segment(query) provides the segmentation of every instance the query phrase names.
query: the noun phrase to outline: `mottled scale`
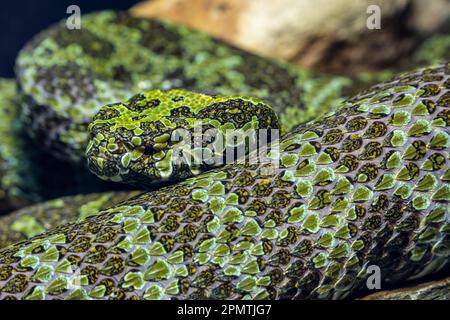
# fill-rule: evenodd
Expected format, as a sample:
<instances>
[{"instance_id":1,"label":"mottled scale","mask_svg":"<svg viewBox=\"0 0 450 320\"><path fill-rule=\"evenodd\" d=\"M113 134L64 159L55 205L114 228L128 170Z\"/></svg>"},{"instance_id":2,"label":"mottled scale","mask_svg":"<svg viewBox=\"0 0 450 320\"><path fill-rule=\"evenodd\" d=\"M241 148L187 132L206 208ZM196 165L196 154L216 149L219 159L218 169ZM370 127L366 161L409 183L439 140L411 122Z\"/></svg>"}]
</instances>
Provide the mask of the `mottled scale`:
<instances>
[{"instance_id":1,"label":"mottled scale","mask_svg":"<svg viewBox=\"0 0 450 320\"><path fill-rule=\"evenodd\" d=\"M91 215L95 215L102 210L115 205L141 193L137 191L117 191L113 192L93 193L85 195L81 195L68 196L50 200L29 206L0 217L0 248L38 235L47 230L52 229L70 222L80 221ZM90 229L97 231L96 226L87 224L83 227L86 231Z\"/></svg>"},{"instance_id":2,"label":"mottled scale","mask_svg":"<svg viewBox=\"0 0 450 320\"><path fill-rule=\"evenodd\" d=\"M257 159L251 164L231 164L176 184L146 193L105 210L78 223L67 224L25 241L0 250L0 298L49 299L243 299L342 298L355 293L365 286L368 265L380 266L383 285L414 277L418 278L448 266L450 249L448 204L450 199L449 172L449 129L445 122L434 120L435 115L449 107L440 99L449 92L445 84L450 77L450 64L443 65L406 74L376 86L346 101L332 114L296 128L281 138L279 159L273 155ZM435 113L412 111L425 100L436 102ZM366 151L373 141L382 147L381 154ZM95 231L83 228L85 224L96 225ZM379 128L378 121L386 126L367 133L368 128ZM322 141L326 136L332 145L325 146ZM335 152L323 152L328 147L336 148Z\"/></svg>"}]
</instances>

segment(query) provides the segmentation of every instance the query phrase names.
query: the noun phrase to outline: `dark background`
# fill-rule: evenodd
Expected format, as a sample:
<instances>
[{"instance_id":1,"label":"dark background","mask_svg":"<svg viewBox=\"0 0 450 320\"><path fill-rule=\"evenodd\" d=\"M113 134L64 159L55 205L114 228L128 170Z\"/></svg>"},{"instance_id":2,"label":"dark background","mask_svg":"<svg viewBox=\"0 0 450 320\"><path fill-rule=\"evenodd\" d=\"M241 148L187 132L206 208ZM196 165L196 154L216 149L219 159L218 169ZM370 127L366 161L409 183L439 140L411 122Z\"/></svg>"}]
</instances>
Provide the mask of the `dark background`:
<instances>
[{"instance_id":1,"label":"dark background","mask_svg":"<svg viewBox=\"0 0 450 320\"><path fill-rule=\"evenodd\" d=\"M139 0L20 0L7 0L1 2L0 7L0 77L14 77L13 69L16 56L23 45L37 33L50 25L71 15L66 13L67 7L71 5L79 5L82 14L94 11L109 9L120 10L126 10Z\"/></svg>"}]
</instances>

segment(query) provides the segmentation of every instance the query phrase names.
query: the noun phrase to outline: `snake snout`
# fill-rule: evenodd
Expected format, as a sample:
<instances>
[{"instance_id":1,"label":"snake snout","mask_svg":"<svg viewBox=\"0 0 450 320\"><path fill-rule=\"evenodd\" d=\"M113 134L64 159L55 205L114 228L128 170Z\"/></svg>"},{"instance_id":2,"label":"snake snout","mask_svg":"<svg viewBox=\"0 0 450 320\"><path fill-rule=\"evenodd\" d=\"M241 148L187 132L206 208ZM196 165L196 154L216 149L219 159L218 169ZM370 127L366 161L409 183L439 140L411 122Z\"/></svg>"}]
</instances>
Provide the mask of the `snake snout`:
<instances>
[{"instance_id":1,"label":"snake snout","mask_svg":"<svg viewBox=\"0 0 450 320\"><path fill-rule=\"evenodd\" d=\"M121 175L124 173L125 166L122 165L122 161L123 155L127 153L127 147L123 140L110 137L108 138L101 134L92 135L86 150L86 156L89 169L99 177L104 180L118 181L122 181Z\"/></svg>"}]
</instances>

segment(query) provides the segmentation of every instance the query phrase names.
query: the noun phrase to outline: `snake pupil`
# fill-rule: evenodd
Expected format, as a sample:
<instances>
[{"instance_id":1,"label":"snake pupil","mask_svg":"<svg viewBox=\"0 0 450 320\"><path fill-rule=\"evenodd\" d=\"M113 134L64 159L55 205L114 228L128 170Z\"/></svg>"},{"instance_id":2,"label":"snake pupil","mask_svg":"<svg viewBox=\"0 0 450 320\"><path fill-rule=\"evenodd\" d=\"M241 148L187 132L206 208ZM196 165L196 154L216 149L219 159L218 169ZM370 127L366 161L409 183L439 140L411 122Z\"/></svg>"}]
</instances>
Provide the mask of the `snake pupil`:
<instances>
[{"instance_id":1,"label":"snake pupil","mask_svg":"<svg viewBox=\"0 0 450 320\"><path fill-rule=\"evenodd\" d=\"M144 152L145 155L150 156L151 156L157 153L158 151L150 146L146 146L148 147L145 147Z\"/></svg>"}]
</instances>

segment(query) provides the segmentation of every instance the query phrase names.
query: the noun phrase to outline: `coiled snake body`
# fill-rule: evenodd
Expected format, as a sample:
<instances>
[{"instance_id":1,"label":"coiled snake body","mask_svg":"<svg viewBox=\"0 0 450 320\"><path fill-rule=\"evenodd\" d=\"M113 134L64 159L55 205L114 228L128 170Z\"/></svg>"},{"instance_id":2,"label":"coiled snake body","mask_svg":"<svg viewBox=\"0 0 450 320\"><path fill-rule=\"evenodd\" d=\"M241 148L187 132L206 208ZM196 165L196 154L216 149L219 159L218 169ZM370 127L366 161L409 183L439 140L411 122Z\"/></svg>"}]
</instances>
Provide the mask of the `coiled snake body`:
<instances>
[{"instance_id":1,"label":"coiled snake body","mask_svg":"<svg viewBox=\"0 0 450 320\"><path fill-rule=\"evenodd\" d=\"M24 113L41 142L60 157L78 161L87 145L88 167L101 178L147 186L159 179L177 179L195 175L201 168L172 166L170 136L179 126L194 131L196 120L220 135L223 128L242 129L277 128L280 123L287 133L262 150L270 151L263 156L251 154L249 162L227 164L177 183L144 193L78 221L66 223L0 250L0 298L55 299L193 299L198 298L231 299L341 298L364 287L369 265L379 266L384 284L419 276L447 267L450 248L448 203L450 199L449 136L450 67L448 63L401 75L390 81L375 86L341 103L318 119L293 127L285 123L311 120L317 103L327 106L341 95L340 88L349 81L343 78L307 77L300 71L241 52L186 29L133 18L108 12L85 17L86 29L78 34L74 43L69 31L57 26L37 37L19 56L17 70L22 92L28 103ZM165 89L176 87L210 91L221 95L207 95L180 90L142 92L123 102L136 88L157 89L159 84ZM309 100L305 98L324 83L334 89ZM113 36L129 38L129 44L116 47ZM123 56L130 60L138 70L127 70ZM178 63L174 56L185 57L190 63ZM139 64L144 58L153 59L155 64ZM162 43L150 30L170 41ZM140 51L131 48L138 44L147 48ZM86 122L97 111L88 129ZM110 103L98 111L94 106ZM247 97L239 94L254 95L262 100ZM145 80L147 72L155 78ZM103 32L111 38L98 37Z\"/></svg>"}]
</instances>

